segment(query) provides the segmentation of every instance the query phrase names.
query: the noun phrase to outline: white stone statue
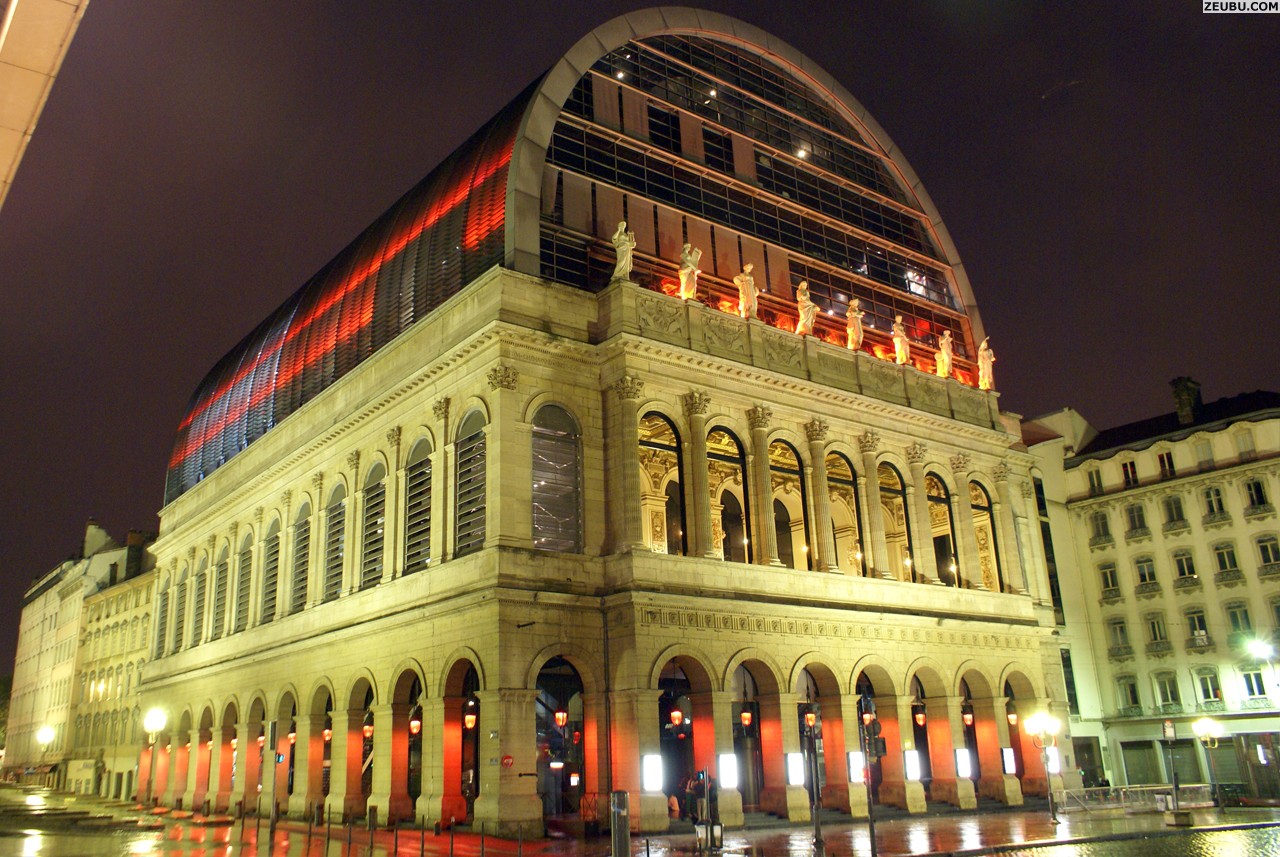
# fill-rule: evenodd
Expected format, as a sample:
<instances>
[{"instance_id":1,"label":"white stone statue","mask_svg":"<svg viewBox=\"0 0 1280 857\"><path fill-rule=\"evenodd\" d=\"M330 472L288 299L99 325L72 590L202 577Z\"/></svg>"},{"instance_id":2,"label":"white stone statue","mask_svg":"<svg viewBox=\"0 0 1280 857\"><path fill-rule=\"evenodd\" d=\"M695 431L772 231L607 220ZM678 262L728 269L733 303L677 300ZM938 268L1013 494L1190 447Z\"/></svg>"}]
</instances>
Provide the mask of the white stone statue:
<instances>
[{"instance_id":1,"label":"white stone statue","mask_svg":"<svg viewBox=\"0 0 1280 857\"><path fill-rule=\"evenodd\" d=\"M611 238L616 254L616 264L610 282L621 281L629 281L633 265L633 251L637 243L634 232L627 231L625 221L621 221Z\"/></svg>"},{"instance_id":2,"label":"white stone statue","mask_svg":"<svg viewBox=\"0 0 1280 857\"><path fill-rule=\"evenodd\" d=\"M953 348L952 331L946 330L940 340L938 351L936 355L936 374L940 377L949 378L952 370Z\"/></svg>"},{"instance_id":3,"label":"white stone statue","mask_svg":"<svg viewBox=\"0 0 1280 857\"><path fill-rule=\"evenodd\" d=\"M807 281L801 281L796 289L796 302L798 314L798 319L796 331L797 335L813 335L815 319L818 307L811 301Z\"/></svg>"},{"instance_id":4,"label":"white stone statue","mask_svg":"<svg viewBox=\"0 0 1280 857\"><path fill-rule=\"evenodd\" d=\"M701 271L699 267L702 251L686 242L682 247L680 258L679 276L680 284L679 296L685 300L696 299L697 287L697 279Z\"/></svg>"},{"instance_id":5,"label":"white stone statue","mask_svg":"<svg viewBox=\"0 0 1280 857\"><path fill-rule=\"evenodd\" d=\"M981 390L989 390L994 389L993 376L993 365L996 359L992 350L989 345L989 338L984 338L980 346L978 356L979 376L978 385Z\"/></svg>"},{"instance_id":6,"label":"white stone statue","mask_svg":"<svg viewBox=\"0 0 1280 857\"><path fill-rule=\"evenodd\" d=\"M910 360L910 343L901 314L895 316L895 320L892 327L892 337L894 346L895 362L899 365L907 364Z\"/></svg>"},{"instance_id":7,"label":"white stone statue","mask_svg":"<svg viewBox=\"0 0 1280 857\"><path fill-rule=\"evenodd\" d=\"M738 289L739 295L739 316L745 319L752 319L757 318L758 303L757 299L759 292L754 283L754 278L751 273L753 269L753 263L747 263L740 274L734 277L734 282Z\"/></svg>"},{"instance_id":8,"label":"white stone statue","mask_svg":"<svg viewBox=\"0 0 1280 857\"><path fill-rule=\"evenodd\" d=\"M855 298L849 306L846 317L847 347L853 350L860 350L864 337L864 331L862 319L865 315L865 311L860 310L860 299Z\"/></svg>"}]
</instances>

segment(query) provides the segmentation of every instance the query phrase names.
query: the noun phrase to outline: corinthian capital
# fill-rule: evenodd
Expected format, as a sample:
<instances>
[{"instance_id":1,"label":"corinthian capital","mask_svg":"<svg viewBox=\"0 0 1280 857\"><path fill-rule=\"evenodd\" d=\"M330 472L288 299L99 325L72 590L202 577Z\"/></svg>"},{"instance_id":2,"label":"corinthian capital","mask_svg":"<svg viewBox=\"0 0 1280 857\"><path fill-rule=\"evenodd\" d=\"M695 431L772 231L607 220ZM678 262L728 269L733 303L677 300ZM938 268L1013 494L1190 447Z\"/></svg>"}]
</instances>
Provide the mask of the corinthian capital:
<instances>
[{"instance_id":1,"label":"corinthian capital","mask_svg":"<svg viewBox=\"0 0 1280 857\"><path fill-rule=\"evenodd\" d=\"M684 408L686 414L691 416L696 415L705 415L708 410L710 402L710 397L707 393L699 391L694 391L682 395L682 401Z\"/></svg>"},{"instance_id":2,"label":"corinthian capital","mask_svg":"<svg viewBox=\"0 0 1280 857\"><path fill-rule=\"evenodd\" d=\"M618 398L624 400L636 400L640 398L643 392L644 385L644 381L634 376L628 375L624 375L611 386Z\"/></svg>"},{"instance_id":3,"label":"corinthian capital","mask_svg":"<svg viewBox=\"0 0 1280 857\"><path fill-rule=\"evenodd\" d=\"M907 447L906 452L908 462L912 464L920 464L924 462L928 452L928 447L924 444L920 442L916 442Z\"/></svg>"},{"instance_id":4,"label":"corinthian capital","mask_svg":"<svg viewBox=\"0 0 1280 857\"><path fill-rule=\"evenodd\" d=\"M872 454L876 453L879 447L881 440L880 436L875 431L867 431L858 437L858 442L860 450L863 454Z\"/></svg>"},{"instance_id":5,"label":"corinthian capital","mask_svg":"<svg viewBox=\"0 0 1280 857\"><path fill-rule=\"evenodd\" d=\"M818 417L803 425L809 442L820 442L825 440L827 436L829 428L828 424Z\"/></svg>"},{"instance_id":6,"label":"corinthian capital","mask_svg":"<svg viewBox=\"0 0 1280 857\"><path fill-rule=\"evenodd\" d=\"M758 405L747 410L747 416L749 424L752 429L767 429L770 425L773 416L771 409L764 405Z\"/></svg>"}]
</instances>

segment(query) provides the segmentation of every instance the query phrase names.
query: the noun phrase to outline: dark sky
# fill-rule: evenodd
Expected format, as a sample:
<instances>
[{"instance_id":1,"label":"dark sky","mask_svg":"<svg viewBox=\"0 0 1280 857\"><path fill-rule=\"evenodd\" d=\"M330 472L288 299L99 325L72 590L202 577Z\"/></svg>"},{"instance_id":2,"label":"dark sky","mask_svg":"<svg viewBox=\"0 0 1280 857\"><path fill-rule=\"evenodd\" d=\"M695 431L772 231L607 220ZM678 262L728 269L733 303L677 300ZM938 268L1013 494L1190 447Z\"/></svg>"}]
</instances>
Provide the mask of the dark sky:
<instances>
[{"instance_id":1,"label":"dark sky","mask_svg":"<svg viewBox=\"0 0 1280 857\"><path fill-rule=\"evenodd\" d=\"M537 3L347 2L92 0L0 216L0 475L0 577L10 594L0 612L0 664L11 664L21 594L29 582L75 551L90 515L121 537L128 528L154 529L174 430L192 390L215 361L414 183L592 28L637 5L604 0ZM1280 15L1203 15L1198 1L1040 3L1009 0L887 0L876 2L705 2L775 34L821 64L866 106L904 152L935 201L960 250L998 359L995 376L1005 409L1031 416L1070 405L1102 427L1172 410L1167 380L1186 373L1202 381L1206 399L1278 386L1275 294L1280 263Z\"/></svg>"}]
</instances>

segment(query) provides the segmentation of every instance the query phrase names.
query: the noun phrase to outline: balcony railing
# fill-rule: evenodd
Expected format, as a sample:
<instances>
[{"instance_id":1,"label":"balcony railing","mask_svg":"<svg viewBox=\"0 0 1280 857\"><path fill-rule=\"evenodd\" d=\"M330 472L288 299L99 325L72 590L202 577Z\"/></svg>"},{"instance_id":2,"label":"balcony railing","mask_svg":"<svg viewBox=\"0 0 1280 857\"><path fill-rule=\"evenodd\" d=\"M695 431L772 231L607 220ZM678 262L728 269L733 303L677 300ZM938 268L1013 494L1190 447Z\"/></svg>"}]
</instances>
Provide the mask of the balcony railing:
<instances>
[{"instance_id":1,"label":"balcony railing","mask_svg":"<svg viewBox=\"0 0 1280 857\"><path fill-rule=\"evenodd\" d=\"M1161 590L1161 584L1157 581L1148 581L1150 582L1141 583L1136 586L1134 592L1136 596L1147 598L1154 597L1160 594Z\"/></svg>"},{"instance_id":2,"label":"balcony railing","mask_svg":"<svg viewBox=\"0 0 1280 857\"><path fill-rule=\"evenodd\" d=\"M1245 517L1250 519L1264 517L1275 514L1275 509L1272 503L1263 503L1261 504L1254 504L1246 507L1244 511Z\"/></svg>"},{"instance_id":3,"label":"balcony railing","mask_svg":"<svg viewBox=\"0 0 1280 857\"><path fill-rule=\"evenodd\" d=\"M1145 644L1145 653L1150 656L1162 656L1171 654L1173 649L1171 641L1167 640L1154 640Z\"/></svg>"},{"instance_id":4,"label":"balcony railing","mask_svg":"<svg viewBox=\"0 0 1280 857\"><path fill-rule=\"evenodd\" d=\"M1202 518L1202 524L1206 527L1217 526L1229 524L1231 520L1230 514L1225 511L1217 512L1205 514Z\"/></svg>"},{"instance_id":5,"label":"balcony railing","mask_svg":"<svg viewBox=\"0 0 1280 857\"><path fill-rule=\"evenodd\" d=\"M1206 652L1211 651L1216 647L1214 640L1207 634L1194 634L1186 640L1186 647L1188 651Z\"/></svg>"},{"instance_id":6,"label":"balcony railing","mask_svg":"<svg viewBox=\"0 0 1280 857\"><path fill-rule=\"evenodd\" d=\"M1149 527L1144 526L1142 527L1134 527L1127 530L1125 536L1127 542L1150 538L1151 532Z\"/></svg>"},{"instance_id":7,"label":"balcony railing","mask_svg":"<svg viewBox=\"0 0 1280 857\"><path fill-rule=\"evenodd\" d=\"M1250 710L1269 709L1273 707L1270 699L1266 696L1252 697L1244 700L1242 708L1246 710Z\"/></svg>"},{"instance_id":8,"label":"balcony railing","mask_svg":"<svg viewBox=\"0 0 1280 857\"><path fill-rule=\"evenodd\" d=\"M1198 575L1187 575L1176 578L1174 582L1174 590L1187 591L1202 588L1202 582Z\"/></svg>"},{"instance_id":9,"label":"balcony railing","mask_svg":"<svg viewBox=\"0 0 1280 857\"><path fill-rule=\"evenodd\" d=\"M1197 704L1197 711L1205 713L1221 713L1226 711L1226 706L1224 700L1203 700Z\"/></svg>"},{"instance_id":10,"label":"balcony railing","mask_svg":"<svg viewBox=\"0 0 1280 857\"><path fill-rule=\"evenodd\" d=\"M1280 562L1263 563L1259 568L1258 577L1265 579L1273 577L1280 576Z\"/></svg>"},{"instance_id":11,"label":"balcony railing","mask_svg":"<svg viewBox=\"0 0 1280 857\"><path fill-rule=\"evenodd\" d=\"M1181 519L1166 521L1163 525L1162 529L1165 534L1172 534L1184 531L1190 529L1189 521L1184 518Z\"/></svg>"},{"instance_id":12,"label":"balcony railing","mask_svg":"<svg viewBox=\"0 0 1280 857\"><path fill-rule=\"evenodd\" d=\"M1100 604L1107 605L1115 603L1123 599L1123 595L1121 591L1118 587L1109 587L1103 589L1101 593Z\"/></svg>"},{"instance_id":13,"label":"balcony railing","mask_svg":"<svg viewBox=\"0 0 1280 857\"><path fill-rule=\"evenodd\" d=\"M1133 657L1133 650L1132 645L1114 645L1108 648L1108 655L1109 659L1121 659Z\"/></svg>"},{"instance_id":14,"label":"balcony railing","mask_svg":"<svg viewBox=\"0 0 1280 857\"><path fill-rule=\"evenodd\" d=\"M1113 537L1109 532L1091 537L1089 541L1090 548L1095 548L1114 545L1114 541Z\"/></svg>"},{"instance_id":15,"label":"balcony railing","mask_svg":"<svg viewBox=\"0 0 1280 857\"><path fill-rule=\"evenodd\" d=\"M1215 573L1215 584L1220 585L1227 585L1244 582L1244 574L1239 568L1221 570Z\"/></svg>"}]
</instances>

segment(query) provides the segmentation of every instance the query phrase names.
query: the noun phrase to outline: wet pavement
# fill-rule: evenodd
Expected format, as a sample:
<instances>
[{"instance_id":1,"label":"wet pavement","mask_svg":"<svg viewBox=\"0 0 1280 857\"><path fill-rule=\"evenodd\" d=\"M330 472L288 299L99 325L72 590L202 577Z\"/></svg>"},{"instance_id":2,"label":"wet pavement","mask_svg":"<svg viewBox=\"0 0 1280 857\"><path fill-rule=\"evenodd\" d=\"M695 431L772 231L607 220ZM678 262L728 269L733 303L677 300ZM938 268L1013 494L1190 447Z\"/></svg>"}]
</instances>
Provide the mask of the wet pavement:
<instances>
[{"instance_id":1,"label":"wet pavement","mask_svg":"<svg viewBox=\"0 0 1280 857\"><path fill-rule=\"evenodd\" d=\"M118 855L162 855L176 857L500 857L608 857L609 839L554 839L519 842L465 833L435 835L414 829L370 832L364 827L313 829L297 822L282 822L271 840L265 820L255 826L255 819L162 819L157 830L144 829L158 818L138 811L130 804L0 787L0 857L114 857ZM1280 810L1270 809L1195 810L1192 831L1168 828L1160 815L1069 814L1055 825L1044 811L959 814L877 822L877 851L882 857L936 854L974 855L1004 853L1052 857L1138 857L1244 855L1280 855ZM725 832L722 853L728 857L814 857L813 828L808 826ZM866 823L823 824L825 857L870 857L871 845ZM694 837L682 836L633 836L631 857L688 857L696 853ZM88 825L72 822L86 814L100 820Z\"/></svg>"}]
</instances>

